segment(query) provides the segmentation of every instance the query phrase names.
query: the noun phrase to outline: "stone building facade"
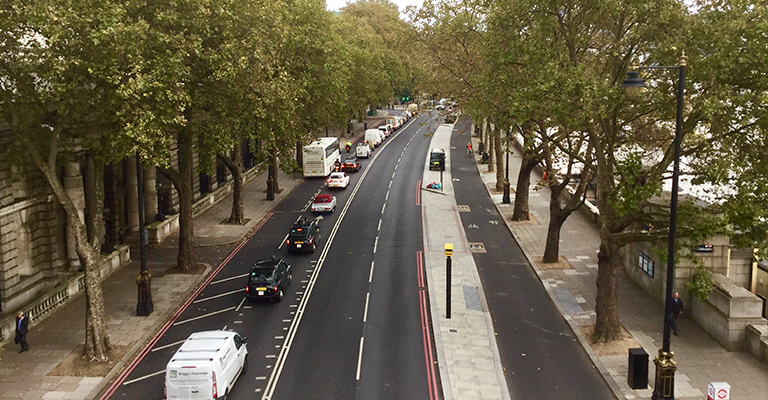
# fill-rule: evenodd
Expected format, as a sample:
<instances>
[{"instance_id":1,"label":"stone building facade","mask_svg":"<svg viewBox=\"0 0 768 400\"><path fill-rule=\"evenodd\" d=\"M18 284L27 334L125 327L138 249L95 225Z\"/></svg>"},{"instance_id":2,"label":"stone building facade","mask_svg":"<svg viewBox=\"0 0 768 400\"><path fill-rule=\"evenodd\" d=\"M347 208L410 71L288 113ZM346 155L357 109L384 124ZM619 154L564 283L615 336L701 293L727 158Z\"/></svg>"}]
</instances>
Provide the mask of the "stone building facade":
<instances>
[{"instance_id":1,"label":"stone building facade","mask_svg":"<svg viewBox=\"0 0 768 400\"><path fill-rule=\"evenodd\" d=\"M0 313L0 320L12 319L19 310L35 310L41 315L69 300L81 287L72 283L83 272L75 250L74 237L69 230L64 211L55 198L52 191L40 172L33 168L28 168L23 172L4 151L0 151ZM106 166L104 172L104 209L103 220L105 231L102 248L103 262L112 266L101 269L108 273L118 265L131 261L127 243L136 243L139 224L138 209L138 183L135 157L130 157L118 163ZM178 213L178 196L170 181L156 167L144 167L142 171L145 216L147 223ZM59 179L83 218L87 214L84 177L88 174L85 156L81 153L67 154L60 154ZM223 163L218 159L212 171L196 173L194 181L194 201L199 200L233 178ZM256 164L256 159L249 150L249 146L244 142L242 155L245 169L252 169ZM0 149L9 149L14 138L9 131L0 131ZM45 309L40 311L40 301L52 296L58 297ZM177 167L177 159L174 155L170 165Z\"/></svg>"}]
</instances>

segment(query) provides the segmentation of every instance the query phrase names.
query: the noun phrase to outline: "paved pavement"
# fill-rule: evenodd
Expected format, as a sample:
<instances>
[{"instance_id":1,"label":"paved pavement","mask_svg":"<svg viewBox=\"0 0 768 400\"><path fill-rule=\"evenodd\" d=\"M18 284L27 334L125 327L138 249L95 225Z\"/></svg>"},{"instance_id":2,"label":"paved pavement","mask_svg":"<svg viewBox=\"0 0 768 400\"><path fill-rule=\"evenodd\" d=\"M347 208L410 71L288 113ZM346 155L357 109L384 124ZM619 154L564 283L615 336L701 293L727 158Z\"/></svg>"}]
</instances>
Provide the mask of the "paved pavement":
<instances>
[{"instance_id":1,"label":"paved pavement","mask_svg":"<svg viewBox=\"0 0 768 400\"><path fill-rule=\"evenodd\" d=\"M176 250L166 247L170 241L161 246L149 248L148 267L152 273L154 312L150 317L135 317L136 293L134 281L139 268L136 261L118 270L103 282L110 340L123 354L106 378L54 375L56 368L84 339L84 296L74 300L50 317L31 327L29 335L30 351L19 355L18 347L8 344L0 354L0 399L93 399L171 315L206 275L165 274L165 270L175 262ZM425 260L430 287L431 314L445 399L509 399L490 320L478 276L457 215L448 177L446 184L442 194L423 189L423 226L425 230ZM554 270L540 267L534 260L542 254L546 232L548 195L541 190L531 194L530 208L536 223L512 223L506 218L507 225L524 250L555 303L619 398L650 398L652 389L630 390L627 384L627 354L599 355L585 340L579 327L594 322L597 230L585 217L575 214L564 224L561 252L570 266L566 269ZM672 346L679 366L676 382L678 399L703 399L708 381L730 382L733 399L768 399L768 368L744 352L727 352L688 319L679 322L681 336L673 338ZM227 216L231 201L228 197L195 220L195 229L199 244L198 259L212 268L227 256L239 238L243 238L302 180L288 175L280 175L281 192L272 203L265 200L266 176L262 174L246 184L245 213L250 222L242 227L214 228ZM622 277L620 303L623 324L652 357L661 342L662 306L649 300L639 287ZM466 291L453 289L451 320L445 317L445 260L442 244L451 241L454 246L452 287L474 286L479 288L479 299L465 299ZM494 189L495 174L480 173L502 215L511 216L511 207L501 204L501 194ZM519 168L519 151L510 158L512 172ZM423 182L440 180L427 173ZM433 140L444 140L439 131ZM138 260L138 249L133 249L134 259ZM653 379L653 363L648 376Z\"/></svg>"}]
</instances>

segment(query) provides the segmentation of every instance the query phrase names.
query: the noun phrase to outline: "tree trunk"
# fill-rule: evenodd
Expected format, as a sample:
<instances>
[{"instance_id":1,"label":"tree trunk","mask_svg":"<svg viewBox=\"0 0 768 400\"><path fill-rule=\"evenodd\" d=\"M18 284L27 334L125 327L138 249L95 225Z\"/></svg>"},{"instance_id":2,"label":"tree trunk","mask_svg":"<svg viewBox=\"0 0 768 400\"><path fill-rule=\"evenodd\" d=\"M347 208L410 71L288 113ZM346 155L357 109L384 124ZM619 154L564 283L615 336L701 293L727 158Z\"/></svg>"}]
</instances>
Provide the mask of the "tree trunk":
<instances>
[{"instance_id":1,"label":"tree trunk","mask_svg":"<svg viewBox=\"0 0 768 400\"><path fill-rule=\"evenodd\" d=\"M223 161L233 176L233 200L231 213L227 223L241 225L244 223L243 196L244 178L241 148L241 143L237 141L233 150L233 159L225 155L218 154L217 157Z\"/></svg>"},{"instance_id":2,"label":"tree trunk","mask_svg":"<svg viewBox=\"0 0 768 400\"><path fill-rule=\"evenodd\" d=\"M543 263L554 263L558 261L559 255L559 243L562 224L564 223L565 219L559 203L559 193L555 194L553 190L550 199L550 211L548 229L543 259Z\"/></svg>"},{"instance_id":3,"label":"tree trunk","mask_svg":"<svg viewBox=\"0 0 768 400\"><path fill-rule=\"evenodd\" d=\"M100 237L96 236L92 243L88 243L85 224L80 218L79 212L67 194L55 171L57 148L56 134L51 144L51 153L48 157L50 164L46 163L38 151L39 147L22 134L17 136L27 149L35 164L42 174L52 190L55 197L64 210L67 222L71 226L75 236L75 248L85 273L86 319L85 357L90 361L108 362L107 352L110 347L109 337L104 315L104 303L101 285L100 258ZM93 202L97 209L91 214L92 218L100 218L103 205L103 182L99 183L103 173L103 167L101 172L94 171L95 196L102 196ZM18 133L24 130L13 130Z\"/></svg>"},{"instance_id":4,"label":"tree trunk","mask_svg":"<svg viewBox=\"0 0 768 400\"><path fill-rule=\"evenodd\" d=\"M526 221L530 219L529 210L529 199L530 177L531 173L537 164L537 160L529 157L529 154L524 152L515 190L515 198L513 215L511 219L514 221Z\"/></svg>"},{"instance_id":5,"label":"tree trunk","mask_svg":"<svg viewBox=\"0 0 768 400\"><path fill-rule=\"evenodd\" d=\"M279 160L277 156L277 152L278 151L274 150L270 158L271 158L271 162L274 167L273 180L273 186L275 194L279 193L281 190L279 187L278 170L279 164Z\"/></svg>"},{"instance_id":6,"label":"tree trunk","mask_svg":"<svg viewBox=\"0 0 768 400\"><path fill-rule=\"evenodd\" d=\"M601 242L600 249L598 253L598 269L596 307L596 320L593 338L594 342L607 342L615 340L619 338L621 333L618 303L618 279L620 270L617 263L614 262L615 255L618 253L618 245L613 241L605 237L601 237Z\"/></svg>"},{"instance_id":7,"label":"tree trunk","mask_svg":"<svg viewBox=\"0 0 768 400\"><path fill-rule=\"evenodd\" d=\"M297 140L296 145L296 156L297 164L299 168L303 168L303 149L302 142Z\"/></svg>"},{"instance_id":8,"label":"tree trunk","mask_svg":"<svg viewBox=\"0 0 768 400\"><path fill-rule=\"evenodd\" d=\"M179 269L185 273L193 273L196 263L192 208L193 199L192 188L193 158L193 144L191 138L184 132L178 135L178 147L179 167L178 179L173 180L179 196L179 252L177 258L177 264Z\"/></svg>"},{"instance_id":9,"label":"tree trunk","mask_svg":"<svg viewBox=\"0 0 768 400\"><path fill-rule=\"evenodd\" d=\"M505 160L502 154L501 137L501 129L494 130L494 147L493 151L496 157L496 189L500 191L504 189L504 177L505 179L504 170L504 162Z\"/></svg>"},{"instance_id":10,"label":"tree trunk","mask_svg":"<svg viewBox=\"0 0 768 400\"><path fill-rule=\"evenodd\" d=\"M495 137L494 130L489 127L489 131L487 135L489 153L488 168L488 172L494 172L494 155L495 153L494 148L494 143Z\"/></svg>"}]
</instances>

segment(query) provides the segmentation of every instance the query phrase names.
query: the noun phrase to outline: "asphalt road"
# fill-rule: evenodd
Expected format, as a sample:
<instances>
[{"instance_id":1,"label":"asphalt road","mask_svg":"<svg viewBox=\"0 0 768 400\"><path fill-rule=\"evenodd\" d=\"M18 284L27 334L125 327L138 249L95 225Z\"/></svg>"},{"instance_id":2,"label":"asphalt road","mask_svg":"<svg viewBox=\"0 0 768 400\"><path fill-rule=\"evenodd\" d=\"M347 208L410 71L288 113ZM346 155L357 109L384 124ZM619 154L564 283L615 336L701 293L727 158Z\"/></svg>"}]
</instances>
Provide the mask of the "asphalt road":
<instances>
[{"instance_id":1,"label":"asphalt road","mask_svg":"<svg viewBox=\"0 0 768 400\"><path fill-rule=\"evenodd\" d=\"M174 324L155 341L110 399L162 399L165 365L178 347L192 332L217 329L232 329L248 339L248 370L233 387L228 399L352 399L428 399L437 397L431 354L425 354L425 339L431 341L418 269L422 235L417 195L429 139L424 134L428 117L412 121L384 143L352 178L349 189L328 191L322 179L307 179L287 197L247 243L232 253L231 257L194 298L176 317ZM274 254L286 258L293 271L293 280L282 303L251 304L244 301L243 291L248 270L254 261ZM317 253L304 255L288 255L282 243L289 227L300 215L310 216L307 206L320 191L334 193L340 206L334 214L325 214L321 223L322 238Z\"/></svg>"},{"instance_id":2,"label":"asphalt road","mask_svg":"<svg viewBox=\"0 0 768 400\"><path fill-rule=\"evenodd\" d=\"M466 145L469 141L469 126L463 118L456 125L452 135L451 162L454 191L457 204L468 206L470 211L459 213L469 243L481 243L487 252L473 254L492 318L501 360L512 399L615 399L609 387L591 361L547 293L518 245L509 232L487 193L473 160L466 153Z\"/></svg>"}]
</instances>

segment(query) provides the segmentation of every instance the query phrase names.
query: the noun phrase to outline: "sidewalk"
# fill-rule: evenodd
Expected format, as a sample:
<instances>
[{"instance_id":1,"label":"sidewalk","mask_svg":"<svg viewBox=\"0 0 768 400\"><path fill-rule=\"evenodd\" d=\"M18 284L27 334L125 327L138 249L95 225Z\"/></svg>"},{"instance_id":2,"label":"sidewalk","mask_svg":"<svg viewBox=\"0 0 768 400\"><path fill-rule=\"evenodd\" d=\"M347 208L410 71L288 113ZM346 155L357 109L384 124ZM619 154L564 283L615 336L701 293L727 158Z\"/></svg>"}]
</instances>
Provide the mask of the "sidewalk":
<instances>
[{"instance_id":1,"label":"sidewalk","mask_svg":"<svg viewBox=\"0 0 768 400\"><path fill-rule=\"evenodd\" d=\"M422 223L424 243L424 253L432 326L444 400L480 399L489 400L506 400L511 398L500 359L493 325L483 288L457 209L453 189L451 170L451 158L447 157L443 174L443 191L428 189L421 190L422 202ZM434 133L429 148L450 149L453 125L441 125ZM447 275L444 247L447 242L453 245L451 281L451 310L449 319L446 299ZM441 172L426 169L421 182L441 182Z\"/></svg>"},{"instance_id":2,"label":"sidewalk","mask_svg":"<svg viewBox=\"0 0 768 400\"><path fill-rule=\"evenodd\" d=\"M569 265L557 269L535 263L543 255L549 217L549 189L532 190L541 179L535 172L531 178L529 208L532 219L527 222L512 222L513 204L502 204L502 193L495 188L496 172L487 172L487 165L481 165L477 156L478 169L494 202L507 225L541 279L542 283L592 359L619 399L650 399L653 391L655 368L653 360L662 344L663 305L654 302L642 289L623 274L620 275L620 313L623 325L640 345L634 344L611 354L606 354L590 345L579 327L594 325L597 269L597 251L600 242L596 226L580 212L573 213L562 227L560 254ZM705 399L708 382L727 382L731 387L731 398L742 400L768 400L768 367L746 352L728 352L691 320L684 318L678 321L680 336L673 336L670 344L679 368L675 378L675 398L679 400L692 399ZM649 355L649 387L643 390L632 390L627 383L629 347L643 347ZM519 148L510 155L509 178L513 192L522 158ZM472 137L473 147L477 148L480 138ZM514 203L514 191L511 196Z\"/></svg>"},{"instance_id":3,"label":"sidewalk","mask_svg":"<svg viewBox=\"0 0 768 400\"><path fill-rule=\"evenodd\" d=\"M266 170L247 183L244 188L244 213L247 223L241 226L220 223L229 217L232 203L231 194L196 218L194 223L197 259L208 268L200 275L166 274L166 270L176 263L178 231L157 246L149 246L147 250L147 266L152 276L152 296L154 311L150 316L136 317L137 290L135 280L140 269L139 246L131 246L132 261L117 270L103 281L105 312L110 340L115 349L113 356L114 365L105 377L65 376L53 375L62 369L62 374L73 373L65 368L56 368L82 353L82 344L85 338L85 300L82 294L39 323L30 327L28 338L30 350L20 355L19 346L9 342L0 353L0 400L15 399L94 399L167 320L199 283L228 255L237 243L250 234L281 200L304 180L300 173L295 176L278 171L279 190L274 201L266 201L266 185L267 175ZM372 127L383 121L387 111L380 111L378 116L367 118L368 127ZM353 141L364 134L364 123L356 123Z\"/></svg>"}]
</instances>

